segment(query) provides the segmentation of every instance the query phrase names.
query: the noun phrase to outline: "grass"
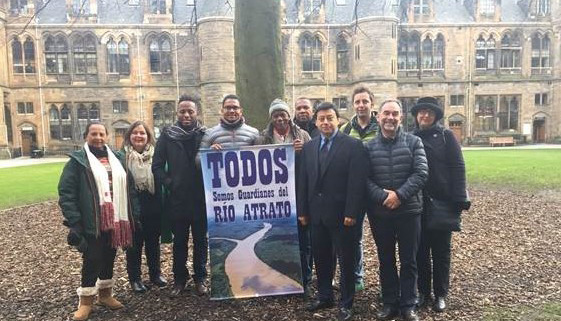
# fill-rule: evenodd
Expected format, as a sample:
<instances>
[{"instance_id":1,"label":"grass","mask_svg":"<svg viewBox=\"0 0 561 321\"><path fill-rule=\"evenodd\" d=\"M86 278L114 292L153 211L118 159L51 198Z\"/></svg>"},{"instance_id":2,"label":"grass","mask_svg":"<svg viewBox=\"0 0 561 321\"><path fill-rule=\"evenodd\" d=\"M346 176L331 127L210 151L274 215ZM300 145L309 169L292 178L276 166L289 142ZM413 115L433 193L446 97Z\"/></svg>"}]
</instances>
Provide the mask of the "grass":
<instances>
[{"instance_id":1,"label":"grass","mask_svg":"<svg viewBox=\"0 0 561 321\"><path fill-rule=\"evenodd\" d=\"M57 198L57 186L64 163L51 163L38 165L6 168L0 169L0 196L0 209L3 209L55 199Z\"/></svg>"},{"instance_id":2,"label":"grass","mask_svg":"<svg viewBox=\"0 0 561 321\"><path fill-rule=\"evenodd\" d=\"M473 185L494 188L528 191L536 192L542 190L561 190L561 170L559 170L559 164L561 160L561 150L465 150L464 155L466 165L468 181L469 185Z\"/></svg>"},{"instance_id":3,"label":"grass","mask_svg":"<svg viewBox=\"0 0 561 321\"><path fill-rule=\"evenodd\" d=\"M504 321L508 320L537 321L561 321L561 303L556 302L554 303L548 303L541 306L535 307L519 306L508 309L507 308L493 309L488 311L484 314L483 321Z\"/></svg>"}]
</instances>

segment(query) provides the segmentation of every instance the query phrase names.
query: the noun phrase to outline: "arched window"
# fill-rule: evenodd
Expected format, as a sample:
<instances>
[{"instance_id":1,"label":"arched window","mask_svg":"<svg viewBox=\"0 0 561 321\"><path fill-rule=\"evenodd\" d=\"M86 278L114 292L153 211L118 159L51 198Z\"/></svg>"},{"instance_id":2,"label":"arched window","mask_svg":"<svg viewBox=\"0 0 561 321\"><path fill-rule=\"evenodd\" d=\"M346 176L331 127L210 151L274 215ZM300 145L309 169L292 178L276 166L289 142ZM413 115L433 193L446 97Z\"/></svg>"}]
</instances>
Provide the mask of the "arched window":
<instances>
[{"instance_id":1,"label":"arched window","mask_svg":"<svg viewBox=\"0 0 561 321\"><path fill-rule=\"evenodd\" d=\"M482 70L494 70L496 69L495 65L496 45L495 41L492 34L486 41L481 34L476 42L476 68Z\"/></svg>"},{"instance_id":2,"label":"arched window","mask_svg":"<svg viewBox=\"0 0 561 321\"><path fill-rule=\"evenodd\" d=\"M90 75L97 74L97 62L96 45L96 41L94 37L90 35L83 37L79 35L74 38L72 49L74 61L74 73L78 75Z\"/></svg>"},{"instance_id":3,"label":"arched window","mask_svg":"<svg viewBox=\"0 0 561 321\"><path fill-rule=\"evenodd\" d=\"M173 102L156 102L153 107L153 121L154 127L161 131L165 126L173 124L175 121L175 108Z\"/></svg>"},{"instance_id":4,"label":"arched window","mask_svg":"<svg viewBox=\"0 0 561 321\"><path fill-rule=\"evenodd\" d=\"M347 40L345 36L341 34L337 38L336 48L337 50L337 74L344 74L348 73L350 69L349 64L349 46Z\"/></svg>"},{"instance_id":5,"label":"arched window","mask_svg":"<svg viewBox=\"0 0 561 321\"><path fill-rule=\"evenodd\" d=\"M52 104L49 110L49 117L50 135L51 139L57 139L57 140L61 139L61 132L60 115L59 111L56 105Z\"/></svg>"},{"instance_id":6,"label":"arched window","mask_svg":"<svg viewBox=\"0 0 561 321\"><path fill-rule=\"evenodd\" d=\"M500 102L499 111L497 114L499 124L498 125L498 129L502 131L511 130L518 130L519 99L517 96L502 96Z\"/></svg>"},{"instance_id":7,"label":"arched window","mask_svg":"<svg viewBox=\"0 0 561 321\"><path fill-rule=\"evenodd\" d=\"M418 34L414 34L409 37L407 44L407 69L410 70L417 70L419 69L420 53L419 46L420 48L420 38Z\"/></svg>"},{"instance_id":8,"label":"arched window","mask_svg":"<svg viewBox=\"0 0 561 321\"><path fill-rule=\"evenodd\" d=\"M398 47L398 70L406 70L407 68L407 44L409 39L408 38L408 34L404 33L401 33L399 38Z\"/></svg>"},{"instance_id":9,"label":"arched window","mask_svg":"<svg viewBox=\"0 0 561 321\"><path fill-rule=\"evenodd\" d=\"M501 52L500 50L501 58L501 70L515 71L520 72L521 43L520 39L518 35L511 35L507 33L503 37L501 41Z\"/></svg>"},{"instance_id":10,"label":"arched window","mask_svg":"<svg viewBox=\"0 0 561 321\"><path fill-rule=\"evenodd\" d=\"M495 0L480 0L480 14L488 16L494 16L495 12Z\"/></svg>"},{"instance_id":11,"label":"arched window","mask_svg":"<svg viewBox=\"0 0 561 321\"><path fill-rule=\"evenodd\" d=\"M67 42L65 36L60 35L55 38L51 36L48 36L45 41L45 50L46 70L47 74L64 74L68 73L68 49Z\"/></svg>"},{"instance_id":12,"label":"arched window","mask_svg":"<svg viewBox=\"0 0 561 321\"><path fill-rule=\"evenodd\" d=\"M164 117L163 115L162 108L159 103L155 103L154 107L153 108L153 123L155 128L158 128L163 127L163 121Z\"/></svg>"},{"instance_id":13,"label":"arched window","mask_svg":"<svg viewBox=\"0 0 561 321\"><path fill-rule=\"evenodd\" d=\"M433 64L433 68L439 70L443 70L444 68L444 53L445 49L444 44L444 39L442 35L443 34L439 34L434 42L434 51Z\"/></svg>"},{"instance_id":14,"label":"arched window","mask_svg":"<svg viewBox=\"0 0 561 321\"><path fill-rule=\"evenodd\" d=\"M496 96L491 96L477 95L475 102L475 131L496 131L495 124L497 98Z\"/></svg>"},{"instance_id":15,"label":"arched window","mask_svg":"<svg viewBox=\"0 0 561 321\"><path fill-rule=\"evenodd\" d=\"M12 41L12 51L13 69L14 73L23 73L24 71L22 43L16 38Z\"/></svg>"},{"instance_id":16,"label":"arched window","mask_svg":"<svg viewBox=\"0 0 561 321\"><path fill-rule=\"evenodd\" d=\"M429 36L428 36L423 40L422 47L422 68L425 69L433 69L433 43Z\"/></svg>"},{"instance_id":17,"label":"arched window","mask_svg":"<svg viewBox=\"0 0 561 321\"><path fill-rule=\"evenodd\" d=\"M65 104L64 103L61 109L61 125L62 123L61 132L61 139L64 140L72 140L72 130L73 126L72 122L71 111L69 107Z\"/></svg>"},{"instance_id":18,"label":"arched window","mask_svg":"<svg viewBox=\"0 0 561 321\"><path fill-rule=\"evenodd\" d=\"M550 40L547 34L543 36L539 34L534 34L532 37L532 51L531 62L532 74L551 73L550 56Z\"/></svg>"},{"instance_id":19,"label":"arched window","mask_svg":"<svg viewBox=\"0 0 561 321\"><path fill-rule=\"evenodd\" d=\"M83 103L81 103L78 105L77 114L77 119L80 121L87 121L88 119L88 111L86 107Z\"/></svg>"},{"instance_id":20,"label":"arched window","mask_svg":"<svg viewBox=\"0 0 561 321\"><path fill-rule=\"evenodd\" d=\"M108 71L110 73L118 73L118 50L117 45L113 39L112 38L107 42L106 47L107 51Z\"/></svg>"},{"instance_id":21,"label":"arched window","mask_svg":"<svg viewBox=\"0 0 561 321\"><path fill-rule=\"evenodd\" d=\"M120 74L126 75L130 74L130 65L129 50L129 46L127 42L123 39L121 39L118 45L119 65L118 69Z\"/></svg>"},{"instance_id":22,"label":"arched window","mask_svg":"<svg viewBox=\"0 0 561 321\"><path fill-rule=\"evenodd\" d=\"M25 73L35 73L35 55L34 44L31 38L29 36L24 43L24 57Z\"/></svg>"},{"instance_id":23,"label":"arched window","mask_svg":"<svg viewBox=\"0 0 561 321\"><path fill-rule=\"evenodd\" d=\"M322 41L318 35L313 36L309 34L305 34L300 41L301 54L302 62L302 72L307 73L322 72Z\"/></svg>"},{"instance_id":24,"label":"arched window","mask_svg":"<svg viewBox=\"0 0 561 321\"><path fill-rule=\"evenodd\" d=\"M126 75L130 74L129 53L129 46L127 42L123 39L120 40L118 44L112 39L110 39L107 44L108 64L108 71L111 73L116 73Z\"/></svg>"},{"instance_id":25,"label":"arched window","mask_svg":"<svg viewBox=\"0 0 561 321\"><path fill-rule=\"evenodd\" d=\"M150 63L150 68L152 73L165 73L163 74L171 73L171 43L167 36L162 36L157 38L152 39L149 45Z\"/></svg>"}]
</instances>

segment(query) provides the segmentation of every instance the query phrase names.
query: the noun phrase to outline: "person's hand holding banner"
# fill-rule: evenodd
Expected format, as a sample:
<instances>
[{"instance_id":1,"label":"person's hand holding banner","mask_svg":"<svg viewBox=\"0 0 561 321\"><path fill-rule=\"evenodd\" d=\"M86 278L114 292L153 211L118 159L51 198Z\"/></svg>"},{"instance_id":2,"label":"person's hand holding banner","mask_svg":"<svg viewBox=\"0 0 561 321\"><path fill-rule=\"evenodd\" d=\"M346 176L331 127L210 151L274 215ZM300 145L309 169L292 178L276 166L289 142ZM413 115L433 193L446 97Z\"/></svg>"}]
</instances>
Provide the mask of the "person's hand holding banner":
<instances>
[{"instance_id":1,"label":"person's hand holding banner","mask_svg":"<svg viewBox=\"0 0 561 321\"><path fill-rule=\"evenodd\" d=\"M308 216L299 216L298 219L302 226L306 226L308 223Z\"/></svg>"},{"instance_id":2,"label":"person's hand holding banner","mask_svg":"<svg viewBox=\"0 0 561 321\"><path fill-rule=\"evenodd\" d=\"M356 222L356 219L349 217L345 217L344 220L344 226L351 227L349 226L354 226Z\"/></svg>"}]
</instances>

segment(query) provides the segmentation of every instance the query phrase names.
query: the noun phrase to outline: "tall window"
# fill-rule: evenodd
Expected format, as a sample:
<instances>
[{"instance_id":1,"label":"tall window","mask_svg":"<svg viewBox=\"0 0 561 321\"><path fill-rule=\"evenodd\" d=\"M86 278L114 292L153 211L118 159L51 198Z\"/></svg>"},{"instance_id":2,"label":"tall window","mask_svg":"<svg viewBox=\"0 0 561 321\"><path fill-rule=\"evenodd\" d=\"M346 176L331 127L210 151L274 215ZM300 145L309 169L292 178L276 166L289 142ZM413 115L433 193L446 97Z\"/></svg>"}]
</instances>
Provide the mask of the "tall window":
<instances>
[{"instance_id":1,"label":"tall window","mask_svg":"<svg viewBox=\"0 0 561 321\"><path fill-rule=\"evenodd\" d=\"M415 17L416 16L426 16L430 15L429 4L429 0L414 0L413 5L413 9Z\"/></svg>"},{"instance_id":2,"label":"tall window","mask_svg":"<svg viewBox=\"0 0 561 321\"><path fill-rule=\"evenodd\" d=\"M171 73L171 43L167 36L161 36L151 40L149 47L150 55L150 67L152 73Z\"/></svg>"},{"instance_id":3,"label":"tall window","mask_svg":"<svg viewBox=\"0 0 561 321\"><path fill-rule=\"evenodd\" d=\"M22 45L18 38L14 38L12 42L12 49L13 69L14 73L22 74L30 74L35 73L35 54L33 40L28 36L22 46Z\"/></svg>"},{"instance_id":4,"label":"tall window","mask_svg":"<svg viewBox=\"0 0 561 321\"><path fill-rule=\"evenodd\" d=\"M550 12L550 0L537 0L536 3L536 11L538 15L548 15Z\"/></svg>"},{"instance_id":5,"label":"tall window","mask_svg":"<svg viewBox=\"0 0 561 321\"><path fill-rule=\"evenodd\" d=\"M91 35L87 35L84 37L78 36L74 39L73 44L74 72L76 74L92 75L97 74L97 63L96 42L95 38Z\"/></svg>"},{"instance_id":6,"label":"tall window","mask_svg":"<svg viewBox=\"0 0 561 321\"><path fill-rule=\"evenodd\" d=\"M495 0L480 0L479 5L480 3L480 13L483 15L490 16L494 16L495 12Z\"/></svg>"},{"instance_id":7,"label":"tall window","mask_svg":"<svg viewBox=\"0 0 561 321\"><path fill-rule=\"evenodd\" d=\"M79 132L84 132L86 126L89 122L94 121L100 121L100 109L96 103L79 103L77 106L77 110L78 128Z\"/></svg>"},{"instance_id":8,"label":"tall window","mask_svg":"<svg viewBox=\"0 0 561 321\"><path fill-rule=\"evenodd\" d=\"M545 73L549 74L551 72L550 57L550 40L547 34L543 36L539 34L534 34L532 37L532 51L531 62L532 74L536 74Z\"/></svg>"},{"instance_id":9,"label":"tall window","mask_svg":"<svg viewBox=\"0 0 561 321\"><path fill-rule=\"evenodd\" d=\"M536 93L535 96L535 105L538 106L542 106L549 105L548 94L549 93Z\"/></svg>"},{"instance_id":10,"label":"tall window","mask_svg":"<svg viewBox=\"0 0 561 321\"><path fill-rule=\"evenodd\" d=\"M342 34L337 37L336 49L337 47L337 74L345 74L349 72L349 48L346 37Z\"/></svg>"},{"instance_id":11,"label":"tall window","mask_svg":"<svg viewBox=\"0 0 561 321\"><path fill-rule=\"evenodd\" d=\"M302 61L302 69L303 73L307 73L322 72L322 41L318 35L313 36L309 34L305 34L300 41L300 45Z\"/></svg>"},{"instance_id":12,"label":"tall window","mask_svg":"<svg viewBox=\"0 0 561 321\"><path fill-rule=\"evenodd\" d=\"M120 40L118 44L112 39L110 39L107 44L108 70L111 73L116 73L124 75L130 74L130 68L129 47L128 43L123 39Z\"/></svg>"},{"instance_id":13,"label":"tall window","mask_svg":"<svg viewBox=\"0 0 561 321\"><path fill-rule=\"evenodd\" d=\"M495 66L496 44L492 34L486 41L481 34L476 43L476 68L483 70L493 70L497 68Z\"/></svg>"},{"instance_id":14,"label":"tall window","mask_svg":"<svg viewBox=\"0 0 561 321\"><path fill-rule=\"evenodd\" d=\"M173 102L156 102L153 107L153 121L154 127L159 129L161 131L166 125L170 125L174 123L175 119L175 108Z\"/></svg>"},{"instance_id":15,"label":"tall window","mask_svg":"<svg viewBox=\"0 0 561 321\"><path fill-rule=\"evenodd\" d=\"M154 14L165 14L166 12L166 5L165 0L150 0L150 12Z\"/></svg>"},{"instance_id":16,"label":"tall window","mask_svg":"<svg viewBox=\"0 0 561 321\"><path fill-rule=\"evenodd\" d=\"M304 2L305 6L304 13L307 15L315 14L319 13L320 8L323 1L324 0L307 0Z\"/></svg>"},{"instance_id":17,"label":"tall window","mask_svg":"<svg viewBox=\"0 0 561 321\"><path fill-rule=\"evenodd\" d=\"M62 106L60 116L61 114L61 139L64 140L71 140L73 139L72 134L72 130L73 126L71 110L67 104L63 104Z\"/></svg>"},{"instance_id":18,"label":"tall window","mask_svg":"<svg viewBox=\"0 0 561 321\"><path fill-rule=\"evenodd\" d=\"M497 102L497 96L488 96L480 95L476 96L475 107L475 122L474 126L476 131L496 131L495 122Z\"/></svg>"},{"instance_id":19,"label":"tall window","mask_svg":"<svg viewBox=\"0 0 561 321\"><path fill-rule=\"evenodd\" d=\"M437 73L442 73L444 66L444 40L442 35L440 34L434 39L427 35L421 42L419 35L415 33L411 34L401 33L398 45L398 70L406 72L406 75L417 76L420 70L422 70L424 75L434 75L436 70Z\"/></svg>"},{"instance_id":20,"label":"tall window","mask_svg":"<svg viewBox=\"0 0 561 321\"><path fill-rule=\"evenodd\" d=\"M509 34L505 34L501 41L501 52L500 50L501 58L501 62L500 69L506 69L512 71L521 71L521 44L520 37L517 35L512 36Z\"/></svg>"},{"instance_id":21,"label":"tall window","mask_svg":"<svg viewBox=\"0 0 561 321\"><path fill-rule=\"evenodd\" d=\"M519 101L519 98L516 96L502 96L500 100L499 111L497 115L498 117L498 126L499 130L503 131L508 130L518 130Z\"/></svg>"},{"instance_id":22,"label":"tall window","mask_svg":"<svg viewBox=\"0 0 561 321\"><path fill-rule=\"evenodd\" d=\"M433 55L432 57L433 49L433 43L431 39L430 39L428 35L423 41L422 46L422 68L425 69L433 69Z\"/></svg>"},{"instance_id":23,"label":"tall window","mask_svg":"<svg viewBox=\"0 0 561 321\"><path fill-rule=\"evenodd\" d=\"M12 41L12 51L13 69L14 73L24 73L23 54L22 45L20 41L16 38Z\"/></svg>"},{"instance_id":24,"label":"tall window","mask_svg":"<svg viewBox=\"0 0 561 321\"><path fill-rule=\"evenodd\" d=\"M47 74L64 74L68 73L68 47L67 42L65 37L61 35L56 37L48 36L45 42L45 48L46 70Z\"/></svg>"},{"instance_id":25,"label":"tall window","mask_svg":"<svg viewBox=\"0 0 561 321\"><path fill-rule=\"evenodd\" d=\"M10 13L15 15L17 14L26 13L27 7L27 0L10 0Z\"/></svg>"},{"instance_id":26,"label":"tall window","mask_svg":"<svg viewBox=\"0 0 561 321\"><path fill-rule=\"evenodd\" d=\"M56 105L52 104L50 109L49 110L49 115L50 135L51 139L57 139L57 140L61 139L61 131L60 114L58 109Z\"/></svg>"},{"instance_id":27,"label":"tall window","mask_svg":"<svg viewBox=\"0 0 561 321\"><path fill-rule=\"evenodd\" d=\"M419 70L420 52L420 43L419 36L415 34L410 35L406 33L401 33L398 48L398 70Z\"/></svg>"}]
</instances>

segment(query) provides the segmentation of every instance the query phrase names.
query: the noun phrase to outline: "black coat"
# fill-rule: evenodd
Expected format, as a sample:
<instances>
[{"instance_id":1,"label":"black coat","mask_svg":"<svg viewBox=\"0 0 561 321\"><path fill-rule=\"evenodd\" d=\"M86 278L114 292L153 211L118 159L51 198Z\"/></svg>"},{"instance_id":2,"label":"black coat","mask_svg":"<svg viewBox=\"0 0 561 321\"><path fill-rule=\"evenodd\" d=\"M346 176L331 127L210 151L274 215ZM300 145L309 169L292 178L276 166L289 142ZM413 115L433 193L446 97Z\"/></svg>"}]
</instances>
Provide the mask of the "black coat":
<instances>
[{"instance_id":1,"label":"black coat","mask_svg":"<svg viewBox=\"0 0 561 321\"><path fill-rule=\"evenodd\" d=\"M381 133L365 145L370 159L370 174L367 185L368 195L368 207L369 215L376 217L388 217L396 215L407 215L420 214L422 210L422 190L427 180L428 168L425 152L420 138L404 132L400 127L394 139L385 138ZM391 210L382 205L389 194L384 189L395 191L402 204L396 209Z\"/></svg>"},{"instance_id":2,"label":"black coat","mask_svg":"<svg viewBox=\"0 0 561 321\"><path fill-rule=\"evenodd\" d=\"M204 219L205 207L205 203L204 188L201 169L196 163L196 158L204 131L197 131L188 141L175 140L168 136L165 129L157 142L153 158L152 169L156 181L163 184L169 192L169 195L165 201L167 209L171 211L171 215L172 219L180 219L184 218L193 219Z\"/></svg>"},{"instance_id":3,"label":"black coat","mask_svg":"<svg viewBox=\"0 0 561 321\"><path fill-rule=\"evenodd\" d=\"M301 153L300 170L298 189L298 216L310 216L312 224L317 225L321 223L327 226L336 227L343 227L344 217L356 218L364 209L364 197L368 167L368 159L362 142L339 132L334 138L326 161L327 165L322 166L323 169L320 174L318 157L321 136L317 136L305 144Z\"/></svg>"},{"instance_id":4,"label":"black coat","mask_svg":"<svg viewBox=\"0 0 561 321\"><path fill-rule=\"evenodd\" d=\"M425 186L425 191L433 198L441 200L447 200L455 202L463 202L467 199L466 190L466 180L465 165L460 146L451 130L445 128L438 124L424 130L417 129L414 134L421 138L425 149L429 170L429 175L428 180Z\"/></svg>"}]
</instances>

